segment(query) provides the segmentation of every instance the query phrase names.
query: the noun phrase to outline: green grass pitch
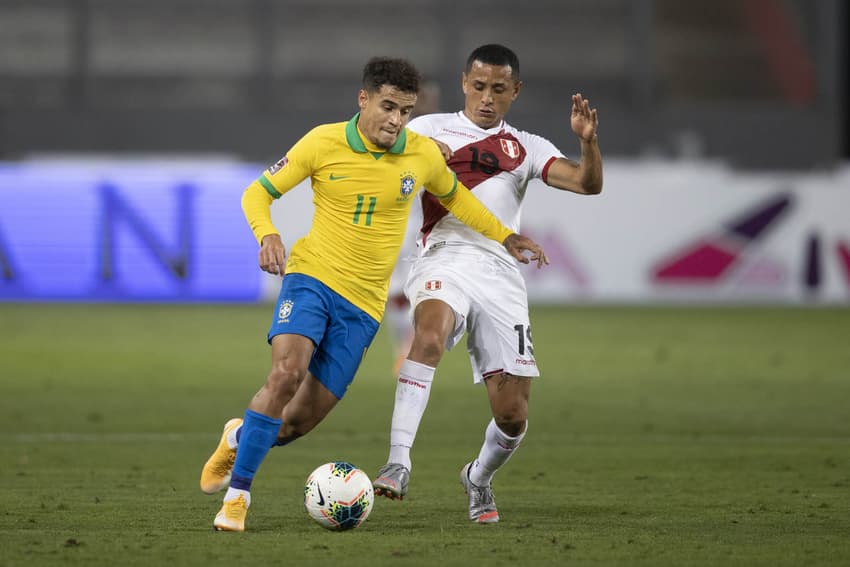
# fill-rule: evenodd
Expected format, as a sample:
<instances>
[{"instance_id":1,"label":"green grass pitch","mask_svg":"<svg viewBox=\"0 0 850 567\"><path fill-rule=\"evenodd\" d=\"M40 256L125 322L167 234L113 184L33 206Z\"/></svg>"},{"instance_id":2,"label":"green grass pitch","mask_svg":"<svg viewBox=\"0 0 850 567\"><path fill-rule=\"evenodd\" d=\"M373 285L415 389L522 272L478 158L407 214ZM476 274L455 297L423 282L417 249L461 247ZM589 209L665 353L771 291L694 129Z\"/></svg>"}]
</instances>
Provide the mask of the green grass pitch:
<instances>
[{"instance_id":1,"label":"green grass pitch","mask_svg":"<svg viewBox=\"0 0 850 567\"><path fill-rule=\"evenodd\" d=\"M0 304L0 566L81 565L512 565L850 565L850 309L538 307L532 313L536 353L543 375L532 388L529 434L521 448L493 482L502 522L485 527L466 520L466 501L456 477L461 466L476 455L490 414L484 389L472 386L464 349L455 349L439 368L415 449L410 493L403 503L378 499L367 523L352 532L328 533L308 519L302 504L302 484L312 468L327 460L348 459L372 475L385 460L395 384L387 336L379 335L348 394L328 419L306 438L270 453L255 482L246 534L214 533L210 527L221 498L202 494L197 486L200 467L216 443L225 419L240 415L267 372L269 353L264 338L272 307L248 306Z\"/></svg>"}]
</instances>

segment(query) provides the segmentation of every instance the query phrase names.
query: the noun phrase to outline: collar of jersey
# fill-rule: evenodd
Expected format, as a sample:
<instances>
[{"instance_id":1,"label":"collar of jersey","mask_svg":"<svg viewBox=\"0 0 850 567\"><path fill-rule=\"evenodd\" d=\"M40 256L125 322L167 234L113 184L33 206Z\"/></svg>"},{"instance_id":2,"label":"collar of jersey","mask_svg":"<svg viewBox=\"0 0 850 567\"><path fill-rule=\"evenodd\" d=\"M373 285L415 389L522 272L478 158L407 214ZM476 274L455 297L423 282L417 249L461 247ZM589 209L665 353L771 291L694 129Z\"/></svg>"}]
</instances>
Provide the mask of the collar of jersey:
<instances>
[{"instance_id":1,"label":"collar of jersey","mask_svg":"<svg viewBox=\"0 0 850 567\"><path fill-rule=\"evenodd\" d=\"M470 126L484 132L489 133L498 133L506 129L507 124L503 118L499 124L488 129L484 129L475 124L470 118L466 116L465 112L462 110L457 113L461 119L467 123Z\"/></svg>"},{"instance_id":2,"label":"collar of jersey","mask_svg":"<svg viewBox=\"0 0 850 567\"><path fill-rule=\"evenodd\" d=\"M357 122L361 113L357 112L348 122L345 130L347 143L352 150L358 153L365 153L369 152L373 154L383 154L384 152L371 151L366 145L364 141L361 137L357 127ZM406 128L402 130L393 146L385 151L392 154L400 154L404 151L406 144Z\"/></svg>"}]
</instances>

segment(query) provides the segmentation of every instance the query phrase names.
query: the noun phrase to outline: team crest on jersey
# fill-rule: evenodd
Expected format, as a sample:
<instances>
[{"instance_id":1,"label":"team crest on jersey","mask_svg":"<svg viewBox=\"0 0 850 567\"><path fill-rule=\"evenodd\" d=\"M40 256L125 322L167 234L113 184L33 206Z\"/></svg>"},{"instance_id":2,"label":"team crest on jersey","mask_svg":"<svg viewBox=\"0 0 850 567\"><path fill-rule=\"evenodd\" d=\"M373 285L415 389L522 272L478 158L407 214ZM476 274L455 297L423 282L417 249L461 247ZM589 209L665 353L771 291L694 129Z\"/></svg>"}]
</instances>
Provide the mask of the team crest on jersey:
<instances>
[{"instance_id":1,"label":"team crest on jersey","mask_svg":"<svg viewBox=\"0 0 850 567\"><path fill-rule=\"evenodd\" d=\"M405 201L413 192L416 186L416 178L412 172L404 172L401 177L400 194Z\"/></svg>"},{"instance_id":2,"label":"team crest on jersey","mask_svg":"<svg viewBox=\"0 0 850 567\"><path fill-rule=\"evenodd\" d=\"M287 156L284 156L274 164L267 169L268 173L273 174L281 170L288 162Z\"/></svg>"},{"instance_id":3,"label":"team crest on jersey","mask_svg":"<svg viewBox=\"0 0 850 567\"><path fill-rule=\"evenodd\" d=\"M439 280L429 280L425 282L425 289L430 291L439 290L441 289L442 285L441 281Z\"/></svg>"},{"instance_id":4,"label":"team crest on jersey","mask_svg":"<svg viewBox=\"0 0 850 567\"><path fill-rule=\"evenodd\" d=\"M278 323L288 322L290 316L292 312L294 306L294 302L288 299L283 301L279 309L278 318Z\"/></svg>"},{"instance_id":5,"label":"team crest on jersey","mask_svg":"<svg viewBox=\"0 0 850 567\"><path fill-rule=\"evenodd\" d=\"M520 147L517 141L508 139L500 138L500 143L502 151L511 159L517 159L520 155Z\"/></svg>"}]
</instances>

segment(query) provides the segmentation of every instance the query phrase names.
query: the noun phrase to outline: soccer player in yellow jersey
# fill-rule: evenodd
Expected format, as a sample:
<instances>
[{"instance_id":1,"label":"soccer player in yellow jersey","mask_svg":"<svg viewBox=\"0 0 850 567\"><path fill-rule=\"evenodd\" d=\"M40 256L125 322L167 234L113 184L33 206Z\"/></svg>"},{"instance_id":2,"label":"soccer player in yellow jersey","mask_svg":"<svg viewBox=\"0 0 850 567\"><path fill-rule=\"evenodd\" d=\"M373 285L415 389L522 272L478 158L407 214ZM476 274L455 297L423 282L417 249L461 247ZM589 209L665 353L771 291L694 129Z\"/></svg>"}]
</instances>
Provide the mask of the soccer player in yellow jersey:
<instances>
[{"instance_id":1,"label":"soccer player in yellow jersey","mask_svg":"<svg viewBox=\"0 0 850 567\"><path fill-rule=\"evenodd\" d=\"M285 275L268 336L272 351L272 366L264 384L254 396L242 419L228 420L217 448L202 469L201 490L211 494L227 487L222 508L214 519L215 530L244 531L252 481L258 468L272 446L285 444L311 431L343 397L379 327L387 297L389 279L402 242L412 198L421 185L458 218L491 239L501 242L510 254L521 262L537 261L539 267L548 262L542 249L534 242L509 230L481 205L446 166L437 144L404 128L417 99L419 74L409 61L377 57L366 64L358 97L359 112L350 121L318 126L303 137L283 157L245 190L241 206L260 245L259 264L264 271ZM313 188L315 211L310 232L294 244L287 262L281 238L271 221L270 204L309 176Z\"/></svg>"}]
</instances>

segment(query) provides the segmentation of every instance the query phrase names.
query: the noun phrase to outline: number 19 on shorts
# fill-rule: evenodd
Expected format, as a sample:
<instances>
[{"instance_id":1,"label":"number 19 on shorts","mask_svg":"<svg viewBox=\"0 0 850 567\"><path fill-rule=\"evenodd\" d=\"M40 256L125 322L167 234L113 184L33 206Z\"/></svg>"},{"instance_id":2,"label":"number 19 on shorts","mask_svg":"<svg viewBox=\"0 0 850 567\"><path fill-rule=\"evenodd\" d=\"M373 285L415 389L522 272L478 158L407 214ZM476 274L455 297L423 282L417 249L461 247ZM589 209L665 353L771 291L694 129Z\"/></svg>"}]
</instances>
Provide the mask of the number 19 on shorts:
<instances>
[{"instance_id":1,"label":"number 19 on shorts","mask_svg":"<svg viewBox=\"0 0 850 567\"><path fill-rule=\"evenodd\" d=\"M522 324L514 325L514 329L517 333L518 337L518 351L520 355L525 355L526 349L533 357L533 350L530 325L526 327Z\"/></svg>"}]
</instances>

